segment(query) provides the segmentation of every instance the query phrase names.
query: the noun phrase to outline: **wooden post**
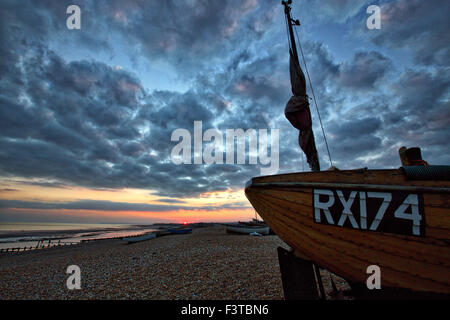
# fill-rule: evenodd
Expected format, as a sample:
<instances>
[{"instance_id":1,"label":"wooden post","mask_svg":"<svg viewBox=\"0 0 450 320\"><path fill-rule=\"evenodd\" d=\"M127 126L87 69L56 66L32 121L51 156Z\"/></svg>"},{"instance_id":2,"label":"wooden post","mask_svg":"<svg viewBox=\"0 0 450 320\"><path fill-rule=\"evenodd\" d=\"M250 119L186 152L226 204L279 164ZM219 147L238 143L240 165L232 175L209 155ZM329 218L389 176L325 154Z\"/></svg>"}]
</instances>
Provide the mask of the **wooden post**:
<instances>
[{"instance_id":1,"label":"wooden post","mask_svg":"<svg viewBox=\"0 0 450 320\"><path fill-rule=\"evenodd\" d=\"M402 166L406 166L408 165L405 153L407 149L405 146L403 146L398 150Z\"/></svg>"},{"instance_id":2,"label":"wooden post","mask_svg":"<svg viewBox=\"0 0 450 320\"><path fill-rule=\"evenodd\" d=\"M294 255L293 251L288 251L281 247L278 247L278 255L283 288L285 300L318 300L320 297L317 285L312 262L300 258Z\"/></svg>"},{"instance_id":3,"label":"wooden post","mask_svg":"<svg viewBox=\"0 0 450 320\"><path fill-rule=\"evenodd\" d=\"M426 164L426 161L423 161L421 153L421 149L418 147L407 148L403 146L399 150L399 155L401 160L402 166L407 166L422 165Z\"/></svg>"}]
</instances>

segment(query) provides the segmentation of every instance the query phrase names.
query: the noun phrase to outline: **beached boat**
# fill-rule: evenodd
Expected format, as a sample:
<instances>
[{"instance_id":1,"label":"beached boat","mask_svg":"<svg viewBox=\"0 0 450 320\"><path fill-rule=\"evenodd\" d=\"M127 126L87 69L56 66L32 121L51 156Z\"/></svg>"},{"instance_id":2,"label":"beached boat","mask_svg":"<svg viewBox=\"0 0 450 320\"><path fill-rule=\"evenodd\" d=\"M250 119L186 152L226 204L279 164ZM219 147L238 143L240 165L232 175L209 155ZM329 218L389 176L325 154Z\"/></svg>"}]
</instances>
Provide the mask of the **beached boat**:
<instances>
[{"instance_id":1,"label":"beached boat","mask_svg":"<svg viewBox=\"0 0 450 320\"><path fill-rule=\"evenodd\" d=\"M130 237L123 238L122 240L129 244L139 242L156 238L157 234L155 232L151 232L140 236Z\"/></svg>"},{"instance_id":2,"label":"beached boat","mask_svg":"<svg viewBox=\"0 0 450 320\"><path fill-rule=\"evenodd\" d=\"M238 223L242 225L250 226L267 227L268 227L268 225L263 221L255 219L252 219L252 221L239 221ZM271 230L269 226L269 234L269 235L273 235L275 234L272 229Z\"/></svg>"},{"instance_id":3,"label":"beached boat","mask_svg":"<svg viewBox=\"0 0 450 320\"><path fill-rule=\"evenodd\" d=\"M291 80L294 95L288 103L285 112L290 122L300 130L300 143L313 172L308 172L255 177L246 184L245 193L252 206L276 234L294 249L295 256L327 269L352 283L365 285L368 276L367 269L373 264L380 268L383 288L407 289L417 292L426 292L450 295L450 166L431 166L421 159L420 148L400 148L400 157L403 166L399 169L377 170L338 170L320 171L312 130L308 123L309 103L302 97L306 93L304 76L299 66L292 26L300 23L290 18L290 1L283 1L290 40Z\"/></svg>"},{"instance_id":4,"label":"beached boat","mask_svg":"<svg viewBox=\"0 0 450 320\"><path fill-rule=\"evenodd\" d=\"M271 229L267 226L254 226L238 224L225 224L226 230L226 232L230 233L245 234L249 234L255 232L264 235L268 235L270 230L268 229Z\"/></svg>"},{"instance_id":5,"label":"beached boat","mask_svg":"<svg viewBox=\"0 0 450 320\"><path fill-rule=\"evenodd\" d=\"M263 221L257 221L251 220L253 221L238 221L239 224L250 226L267 226L267 224Z\"/></svg>"},{"instance_id":6,"label":"beached boat","mask_svg":"<svg viewBox=\"0 0 450 320\"><path fill-rule=\"evenodd\" d=\"M192 232L192 228L171 228L173 229L168 229L168 231L172 234L187 234Z\"/></svg>"},{"instance_id":7,"label":"beached boat","mask_svg":"<svg viewBox=\"0 0 450 320\"><path fill-rule=\"evenodd\" d=\"M368 276L366 271L368 266L377 265L381 268L383 286L406 288L418 291L450 293L450 181L433 180L409 180L408 172L423 170L422 179L431 170L450 172L450 166L430 166L427 168L406 167L396 170L350 170L331 172L315 172L286 174L253 178L247 185L245 191L247 197L253 206L274 232L302 256L335 273L350 281L357 282L365 282Z\"/></svg>"}]
</instances>

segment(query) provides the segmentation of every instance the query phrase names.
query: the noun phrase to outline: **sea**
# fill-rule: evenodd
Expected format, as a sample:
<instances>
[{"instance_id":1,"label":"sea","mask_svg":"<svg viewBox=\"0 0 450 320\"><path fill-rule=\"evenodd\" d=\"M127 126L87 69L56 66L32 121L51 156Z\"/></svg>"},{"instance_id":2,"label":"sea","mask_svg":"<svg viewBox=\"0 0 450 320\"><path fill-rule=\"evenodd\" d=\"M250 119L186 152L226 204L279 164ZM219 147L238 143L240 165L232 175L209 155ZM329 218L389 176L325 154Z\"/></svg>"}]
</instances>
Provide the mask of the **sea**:
<instances>
[{"instance_id":1,"label":"sea","mask_svg":"<svg viewBox=\"0 0 450 320\"><path fill-rule=\"evenodd\" d=\"M0 249L24 247L36 247L38 243L42 243L56 245L59 243L78 243L84 240L95 240L136 236L157 230L157 228L147 225L117 224L95 224L73 223L46 223L24 222L13 223L11 222L0 222Z\"/></svg>"}]
</instances>

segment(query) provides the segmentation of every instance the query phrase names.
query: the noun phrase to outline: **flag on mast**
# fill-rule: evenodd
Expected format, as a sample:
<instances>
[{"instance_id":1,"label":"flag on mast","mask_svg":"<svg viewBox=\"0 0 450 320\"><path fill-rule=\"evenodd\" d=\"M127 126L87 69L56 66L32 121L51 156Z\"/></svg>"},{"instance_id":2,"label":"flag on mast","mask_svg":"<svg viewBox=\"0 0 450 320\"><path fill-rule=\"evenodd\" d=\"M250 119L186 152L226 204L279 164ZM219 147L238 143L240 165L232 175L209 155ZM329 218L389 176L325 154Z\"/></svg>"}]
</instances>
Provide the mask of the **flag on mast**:
<instances>
[{"instance_id":1,"label":"flag on mast","mask_svg":"<svg viewBox=\"0 0 450 320\"><path fill-rule=\"evenodd\" d=\"M289 100L285 108L285 116L294 127L299 130L299 144L306 156L308 164L313 171L318 171L320 169L316 147L312 127L312 123L308 97L306 93L306 82L304 74L300 67L297 59L295 59L291 50L289 50L290 56L290 77L293 96Z\"/></svg>"}]
</instances>

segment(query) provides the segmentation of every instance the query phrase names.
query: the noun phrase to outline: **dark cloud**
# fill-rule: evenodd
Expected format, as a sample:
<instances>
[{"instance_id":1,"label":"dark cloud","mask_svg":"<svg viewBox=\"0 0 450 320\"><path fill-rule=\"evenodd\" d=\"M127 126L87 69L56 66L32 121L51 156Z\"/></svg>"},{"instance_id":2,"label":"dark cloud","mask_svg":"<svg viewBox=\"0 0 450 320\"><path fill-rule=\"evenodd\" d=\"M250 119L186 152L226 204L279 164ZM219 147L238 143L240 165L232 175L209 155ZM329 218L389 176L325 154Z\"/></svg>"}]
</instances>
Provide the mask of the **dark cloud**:
<instances>
[{"instance_id":1,"label":"dark cloud","mask_svg":"<svg viewBox=\"0 0 450 320\"><path fill-rule=\"evenodd\" d=\"M450 49L448 45L450 42L450 35L448 31L450 28L450 21L447 14L450 10L450 2L443 0L432 1L410 0L399 0L385 3L381 6L382 22L382 28L371 34L374 44L386 46L393 48L400 48L412 51L416 62L421 64L428 65L436 64L448 67L450 60Z\"/></svg>"},{"instance_id":2,"label":"dark cloud","mask_svg":"<svg viewBox=\"0 0 450 320\"><path fill-rule=\"evenodd\" d=\"M392 71L393 65L390 59L377 52L371 51L373 52L357 52L354 56L352 61L343 65L339 73L339 84L340 84L351 89L376 89L376 87L384 78L389 71Z\"/></svg>"},{"instance_id":3,"label":"dark cloud","mask_svg":"<svg viewBox=\"0 0 450 320\"><path fill-rule=\"evenodd\" d=\"M439 152L439 148L446 150L450 136L450 109L449 96L450 78L448 73L443 70L435 72L430 72L423 69L421 70L407 70L402 74L397 82L393 84L393 90L400 97L397 103L393 104L390 108L390 112L384 113L385 133L393 141L402 141L409 146L414 145L423 146L424 150L435 151L434 156L430 157L430 162L445 164L448 160L445 153Z\"/></svg>"},{"instance_id":4,"label":"dark cloud","mask_svg":"<svg viewBox=\"0 0 450 320\"><path fill-rule=\"evenodd\" d=\"M57 202L57 203L25 201L15 200L0 200L0 209L9 209L13 208L18 209L35 209L40 210L44 209L49 210L83 210L106 211L127 211L150 212L163 212L185 210L200 210L213 211L223 209L246 209L250 206L246 205L227 204L220 206L210 206L196 207L172 205L146 204L142 203L115 202L96 200L82 200L70 202Z\"/></svg>"},{"instance_id":5,"label":"dark cloud","mask_svg":"<svg viewBox=\"0 0 450 320\"><path fill-rule=\"evenodd\" d=\"M209 65L216 58L221 58L223 51L231 51L244 38L261 37L268 29L264 26L273 20L273 13L267 9L264 2L256 0L204 1L151 1L135 0L129 1L125 4L121 0L105 1L89 1L85 4L93 12L102 12L102 16L97 16L96 30L113 30L125 40L129 45L138 47L137 53L152 62L162 59L176 66L180 76L185 79L184 75L190 77L192 72Z\"/></svg>"},{"instance_id":6,"label":"dark cloud","mask_svg":"<svg viewBox=\"0 0 450 320\"><path fill-rule=\"evenodd\" d=\"M162 198L157 200L158 202L169 203L185 203L185 201L176 199L164 198Z\"/></svg>"},{"instance_id":7,"label":"dark cloud","mask_svg":"<svg viewBox=\"0 0 450 320\"><path fill-rule=\"evenodd\" d=\"M69 1L2 1L0 13L1 54L0 69L0 175L4 177L28 179L30 184L52 187L80 186L104 190L140 187L165 198L159 202L182 205L183 200L174 199L195 196L208 192L241 189L249 178L260 174L260 165L175 165L170 160L170 153L176 142L170 141L172 131L181 127L193 133L193 122L201 119L204 129L280 129L280 172L291 172L302 168L302 155L297 143L298 133L283 116L284 107L290 96L288 58L281 6L261 1L131 1L79 1L84 15L81 33L68 32L65 26L65 9ZM341 167L396 167L398 145L423 146L425 155L440 163L448 163L448 156L440 151L447 146L450 136L447 50L443 45L448 36L448 23L430 3L398 0L383 4L383 29L364 36L383 47L366 50L355 45L341 62L325 43L306 34L303 47L334 160ZM102 55L109 53L133 56L137 64L164 62L172 68L177 80L182 78L187 89L181 90L174 84L173 90L146 89L144 71L137 72L112 66ZM311 18L328 16L341 26L364 11L365 1L312 1ZM62 204L58 208L153 211L174 210L183 206L126 204L82 201ZM412 66L403 70L385 48L401 48L413 54L423 67ZM70 43L99 54L97 59L66 57L57 48ZM328 162L315 107L311 104L316 140L323 169ZM6 207L15 205L21 208L57 209L57 204L5 202ZM424 25L435 18L435 27Z\"/></svg>"},{"instance_id":8,"label":"dark cloud","mask_svg":"<svg viewBox=\"0 0 450 320\"><path fill-rule=\"evenodd\" d=\"M14 182L21 184L29 185L34 186L44 187L51 188L70 189L71 187L67 185L63 184L59 182L55 182L39 181L25 181L15 180Z\"/></svg>"},{"instance_id":9,"label":"dark cloud","mask_svg":"<svg viewBox=\"0 0 450 320\"><path fill-rule=\"evenodd\" d=\"M355 159L361 156L367 156L374 152L379 152L379 148L381 147L381 140L377 135L377 134L381 127L381 121L377 118L360 118L355 120L345 121L336 121L332 126L330 122L329 137L330 135L330 144L334 146L333 151L334 151L333 155L340 159L347 159L345 158Z\"/></svg>"},{"instance_id":10,"label":"dark cloud","mask_svg":"<svg viewBox=\"0 0 450 320\"><path fill-rule=\"evenodd\" d=\"M289 83L281 76L286 74L280 71L282 67L287 68L287 63L280 59L282 53L277 48L270 52L269 56L257 59L249 62L234 69L235 73L231 79L225 92L232 97L238 97L241 99L248 99L253 102L269 103L278 105L284 102L285 97L289 94Z\"/></svg>"}]
</instances>

